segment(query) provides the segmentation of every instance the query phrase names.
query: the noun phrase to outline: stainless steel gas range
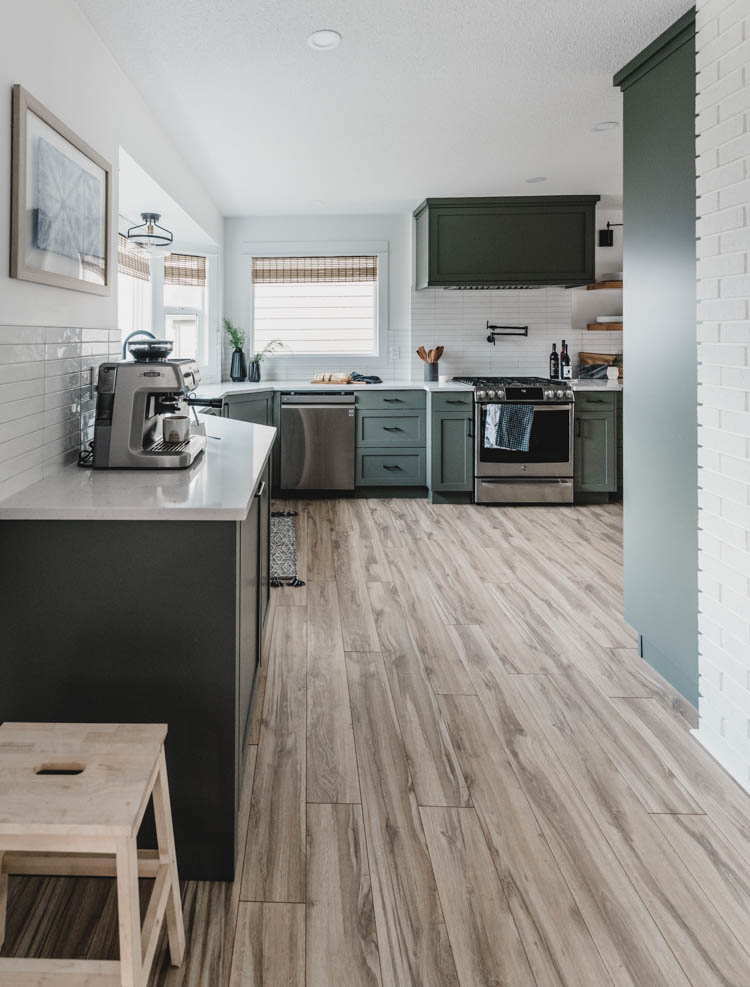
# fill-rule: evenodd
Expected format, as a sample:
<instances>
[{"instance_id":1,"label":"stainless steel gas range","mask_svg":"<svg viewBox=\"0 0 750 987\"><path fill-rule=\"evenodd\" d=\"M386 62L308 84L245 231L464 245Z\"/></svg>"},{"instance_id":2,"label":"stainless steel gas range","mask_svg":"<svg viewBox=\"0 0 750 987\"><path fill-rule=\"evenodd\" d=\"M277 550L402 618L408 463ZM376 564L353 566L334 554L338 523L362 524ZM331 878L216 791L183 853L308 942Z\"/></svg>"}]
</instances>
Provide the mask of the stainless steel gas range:
<instances>
[{"instance_id":1,"label":"stainless steel gas range","mask_svg":"<svg viewBox=\"0 0 750 987\"><path fill-rule=\"evenodd\" d=\"M474 386L475 403L475 499L477 503L573 503L573 424L574 395L568 381L540 378L481 377L453 377L454 381ZM510 405L522 406L530 412L520 416L527 421L531 418L527 452L505 448L497 442L496 421L507 412L497 411L500 407Z\"/></svg>"}]
</instances>

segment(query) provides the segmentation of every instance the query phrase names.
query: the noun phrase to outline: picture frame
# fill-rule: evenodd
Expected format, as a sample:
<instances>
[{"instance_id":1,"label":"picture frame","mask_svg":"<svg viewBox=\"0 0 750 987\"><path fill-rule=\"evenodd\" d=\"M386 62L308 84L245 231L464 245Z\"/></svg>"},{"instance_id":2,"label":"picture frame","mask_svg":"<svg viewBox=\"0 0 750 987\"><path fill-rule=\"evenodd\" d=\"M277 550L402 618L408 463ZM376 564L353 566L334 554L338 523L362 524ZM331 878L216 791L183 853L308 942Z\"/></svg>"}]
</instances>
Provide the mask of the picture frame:
<instances>
[{"instance_id":1,"label":"picture frame","mask_svg":"<svg viewBox=\"0 0 750 987\"><path fill-rule=\"evenodd\" d=\"M102 295L111 295L111 260L110 227L112 166L20 85L12 86L12 158L10 276L17 279Z\"/></svg>"}]
</instances>

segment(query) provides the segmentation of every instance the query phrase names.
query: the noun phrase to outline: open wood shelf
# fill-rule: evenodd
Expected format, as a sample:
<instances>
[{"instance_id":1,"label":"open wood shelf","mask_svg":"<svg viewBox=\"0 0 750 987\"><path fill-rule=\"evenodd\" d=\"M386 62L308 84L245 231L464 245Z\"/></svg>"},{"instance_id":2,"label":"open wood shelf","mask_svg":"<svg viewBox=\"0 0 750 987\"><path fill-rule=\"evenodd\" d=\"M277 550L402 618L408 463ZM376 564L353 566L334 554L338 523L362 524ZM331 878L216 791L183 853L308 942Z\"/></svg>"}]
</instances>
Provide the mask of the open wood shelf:
<instances>
[{"instance_id":1,"label":"open wood shelf","mask_svg":"<svg viewBox=\"0 0 750 987\"><path fill-rule=\"evenodd\" d=\"M590 331L622 331L623 327L622 321L612 321L614 322L600 323L596 322L592 323L588 323L587 328Z\"/></svg>"},{"instance_id":2,"label":"open wood shelf","mask_svg":"<svg viewBox=\"0 0 750 987\"><path fill-rule=\"evenodd\" d=\"M623 286L623 280L613 280L611 281L603 281L587 285L587 290L622 290Z\"/></svg>"}]
</instances>

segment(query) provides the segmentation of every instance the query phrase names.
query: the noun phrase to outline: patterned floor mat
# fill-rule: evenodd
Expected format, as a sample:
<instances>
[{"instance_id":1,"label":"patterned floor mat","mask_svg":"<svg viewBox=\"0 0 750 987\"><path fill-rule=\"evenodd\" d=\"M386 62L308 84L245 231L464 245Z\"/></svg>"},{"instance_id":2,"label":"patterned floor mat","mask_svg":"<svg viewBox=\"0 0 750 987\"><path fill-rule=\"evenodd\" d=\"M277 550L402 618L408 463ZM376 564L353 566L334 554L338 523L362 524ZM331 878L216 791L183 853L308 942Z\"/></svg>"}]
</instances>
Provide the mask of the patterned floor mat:
<instances>
[{"instance_id":1,"label":"patterned floor mat","mask_svg":"<svg viewBox=\"0 0 750 987\"><path fill-rule=\"evenodd\" d=\"M297 564L296 539L294 519L296 512L273 512L271 519L270 556L270 582L272 586L291 586L295 587L304 586L305 582L297 578Z\"/></svg>"}]
</instances>

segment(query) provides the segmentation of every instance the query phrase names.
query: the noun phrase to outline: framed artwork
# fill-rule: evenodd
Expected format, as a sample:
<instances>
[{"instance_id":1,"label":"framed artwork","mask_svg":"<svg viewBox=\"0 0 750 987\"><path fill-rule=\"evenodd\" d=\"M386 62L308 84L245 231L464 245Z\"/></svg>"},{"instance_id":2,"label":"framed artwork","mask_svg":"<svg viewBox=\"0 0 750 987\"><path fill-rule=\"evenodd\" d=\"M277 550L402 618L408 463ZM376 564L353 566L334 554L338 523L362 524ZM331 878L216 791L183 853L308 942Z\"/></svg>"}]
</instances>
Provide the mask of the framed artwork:
<instances>
[{"instance_id":1,"label":"framed artwork","mask_svg":"<svg viewBox=\"0 0 750 987\"><path fill-rule=\"evenodd\" d=\"M111 165L19 85L14 85L12 121L12 188L10 277L109 296L111 289L110 228Z\"/></svg>"}]
</instances>

